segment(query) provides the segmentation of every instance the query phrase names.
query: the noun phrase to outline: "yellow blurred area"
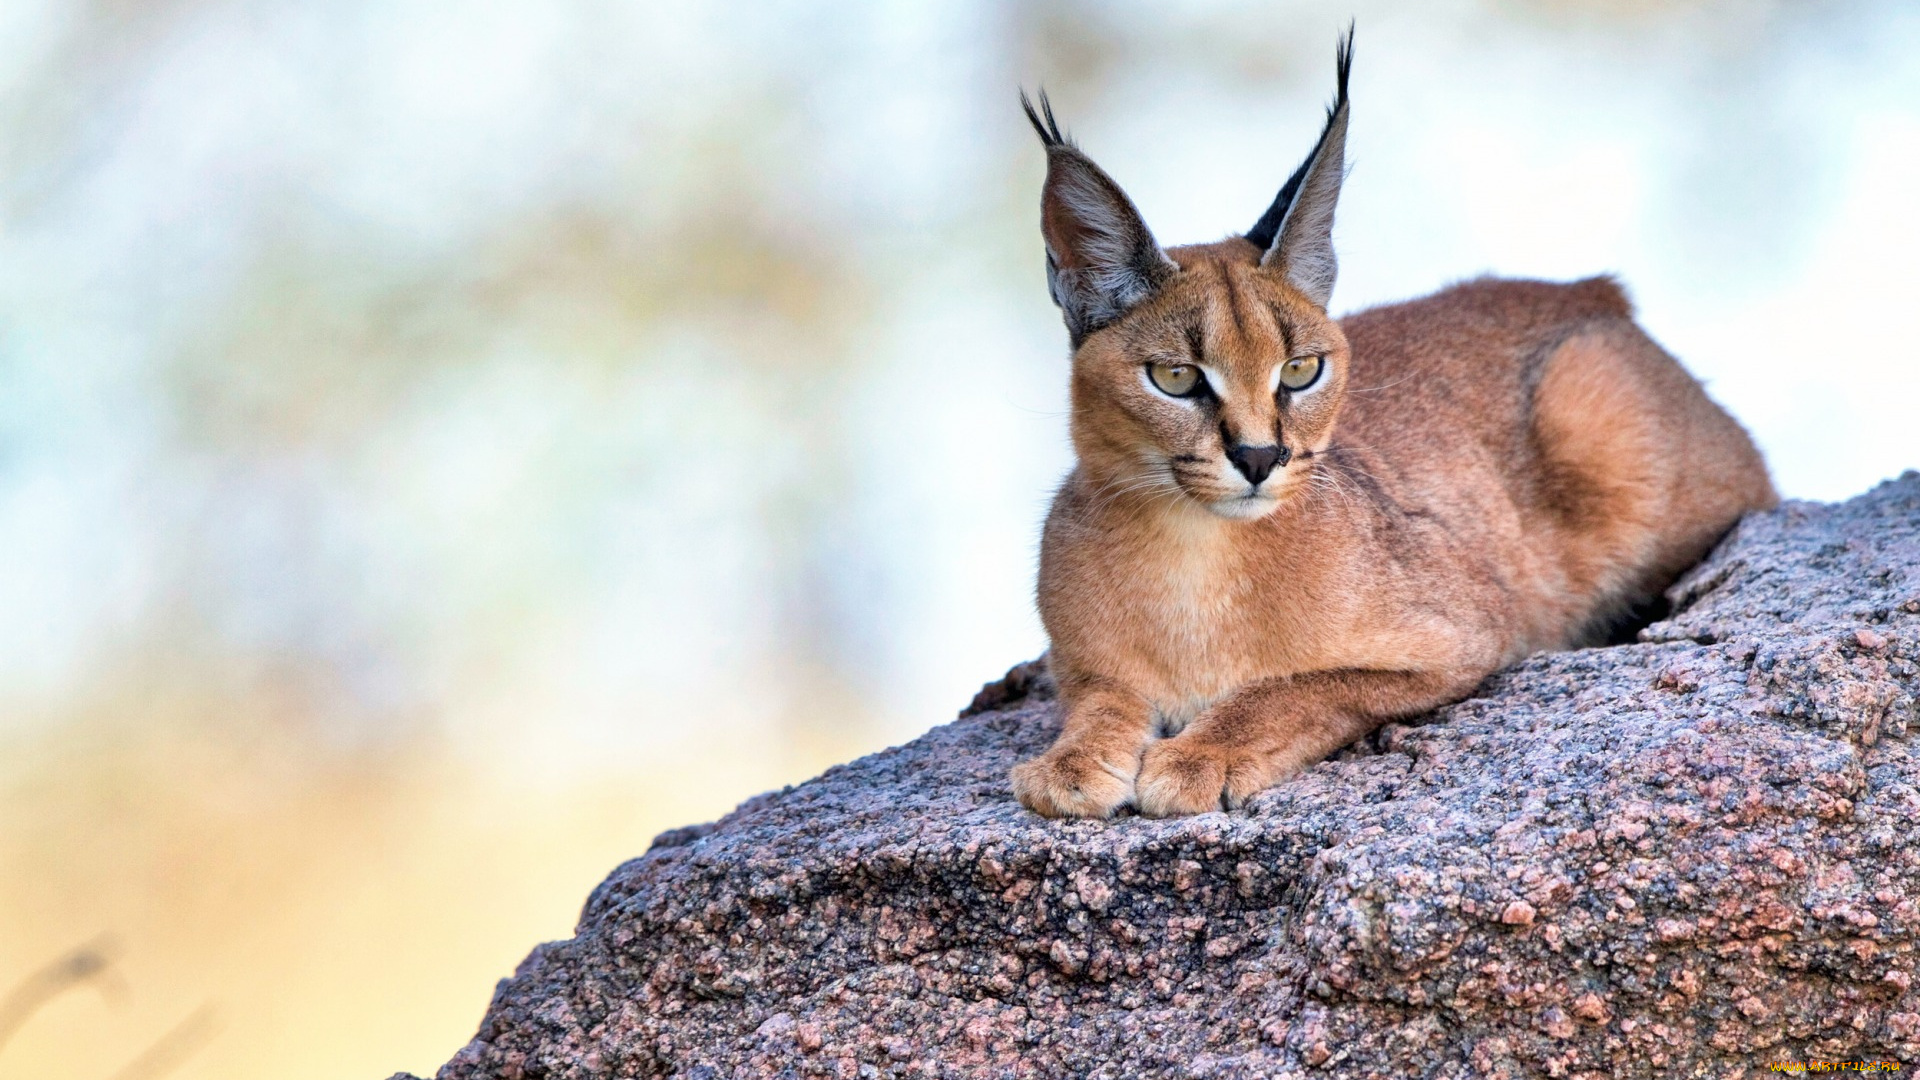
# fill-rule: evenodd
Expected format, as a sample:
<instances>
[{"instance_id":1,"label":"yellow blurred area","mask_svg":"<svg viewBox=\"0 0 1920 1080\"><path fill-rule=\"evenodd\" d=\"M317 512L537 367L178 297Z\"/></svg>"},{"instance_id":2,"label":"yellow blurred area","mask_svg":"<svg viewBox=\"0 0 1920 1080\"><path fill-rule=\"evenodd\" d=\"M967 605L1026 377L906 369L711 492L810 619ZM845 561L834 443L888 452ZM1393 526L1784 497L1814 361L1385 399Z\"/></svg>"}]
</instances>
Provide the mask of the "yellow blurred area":
<instances>
[{"instance_id":1,"label":"yellow blurred area","mask_svg":"<svg viewBox=\"0 0 1920 1080\"><path fill-rule=\"evenodd\" d=\"M663 829L720 815L745 793L796 781L860 750L850 738L806 737L712 745L699 764L543 789L451 764L433 736L363 754L318 745L267 695L257 700L102 701L94 714L39 740L7 742L0 778L0 971L24 975L66 949L106 938L113 960L107 975L51 998L5 1048L0 1077L110 1077L205 1008L213 1022L196 1028L180 1076L375 1077L405 1068L427 1076L471 1035L493 987L538 940L566 937L590 888Z\"/></svg>"},{"instance_id":2,"label":"yellow blurred area","mask_svg":"<svg viewBox=\"0 0 1920 1080\"><path fill-rule=\"evenodd\" d=\"M1043 162L1014 94L1044 85L1067 129L1128 190L1164 244L1209 240L1250 226L1319 131L1337 32L1358 19L1350 174L1340 202L1338 311L1413 295L1482 271L1561 278L1620 273L1651 330L1756 434L1786 495L1835 499L1917 465L1920 238L1920 12L1903 0L1812 6L1776 0L1455 0L730 4L604 0L172 0L12 0L0 6L0 1040L13 1002L32 1005L0 1052L0 1080L238 1080L430 1074L473 1034L494 986L537 942L567 936L590 889L655 836L947 720L979 684L1045 647L1030 598L1037 526L1069 454L1065 339L1046 293L1035 207ZM75 949L109 961L42 1002ZM1791 311L1826 313L1815 341Z\"/></svg>"}]
</instances>

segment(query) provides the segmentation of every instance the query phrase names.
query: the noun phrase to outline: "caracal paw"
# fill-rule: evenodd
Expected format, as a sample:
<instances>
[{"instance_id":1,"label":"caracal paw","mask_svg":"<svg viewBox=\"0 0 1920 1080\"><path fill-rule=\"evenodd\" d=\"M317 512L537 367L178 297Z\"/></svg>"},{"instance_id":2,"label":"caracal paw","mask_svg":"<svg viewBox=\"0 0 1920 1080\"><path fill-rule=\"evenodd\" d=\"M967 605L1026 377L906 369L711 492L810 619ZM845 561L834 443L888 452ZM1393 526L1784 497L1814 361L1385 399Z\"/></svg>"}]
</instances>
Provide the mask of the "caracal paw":
<instances>
[{"instance_id":1,"label":"caracal paw","mask_svg":"<svg viewBox=\"0 0 1920 1080\"><path fill-rule=\"evenodd\" d=\"M1134 795L1133 768L1112 763L1087 750L1055 748L1039 757L1016 765L1011 774L1013 790L1019 801L1028 808L1047 817L1107 818L1131 801Z\"/></svg>"},{"instance_id":2,"label":"caracal paw","mask_svg":"<svg viewBox=\"0 0 1920 1080\"><path fill-rule=\"evenodd\" d=\"M1232 748L1204 741L1176 737L1157 742L1146 751L1136 783L1136 802L1142 815L1153 817L1172 817L1237 807L1272 782L1256 757Z\"/></svg>"}]
</instances>

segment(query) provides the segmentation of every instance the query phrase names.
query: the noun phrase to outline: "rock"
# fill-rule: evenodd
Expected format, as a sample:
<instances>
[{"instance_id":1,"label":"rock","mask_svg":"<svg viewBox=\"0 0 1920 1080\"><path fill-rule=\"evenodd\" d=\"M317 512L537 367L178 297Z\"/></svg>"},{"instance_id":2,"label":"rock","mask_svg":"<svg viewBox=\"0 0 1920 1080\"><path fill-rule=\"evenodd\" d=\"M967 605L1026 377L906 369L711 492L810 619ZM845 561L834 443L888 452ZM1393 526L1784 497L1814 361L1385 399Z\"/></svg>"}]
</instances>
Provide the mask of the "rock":
<instances>
[{"instance_id":1,"label":"rock","mask_svg":"<svg viewBox=\"0 0 1920 1080\"><path fill-rule=\"evenodd\" d=\"M1793 504L1751 519L1669 593L1674 610L1631 645L1535 656L1491 678L1475 696L1414 724L1393 725L1234 811L1167 821L1055 822L1024 812L1008 794L1007 768L1048 745L1059 721L1034 668L981 695L980 712L798 786L754 798L713 826L670 832L592 893L574 939L540 946L499 989L477 1035L439 1077L1376 1077L1741 1075L1770 1061L1920 1059L1920 1000L1912 991L1920 866L1920 755L1910 743L1920 660L1920 476L1912 473L1842 505Z\"/></svg>"},{"instance_id":2,"label":"rock","mask_svg":"<svg viewBox=\"0 0 1920 1080\"><path fill-rule=\"evenodd\" d=\"M1525 900L1514 900L1508 904L1502 914L1501 919L1504 924L1523 926L1529 925L1533 922L1536 915L1536 909Z\"/></svg>"}]
</instances>

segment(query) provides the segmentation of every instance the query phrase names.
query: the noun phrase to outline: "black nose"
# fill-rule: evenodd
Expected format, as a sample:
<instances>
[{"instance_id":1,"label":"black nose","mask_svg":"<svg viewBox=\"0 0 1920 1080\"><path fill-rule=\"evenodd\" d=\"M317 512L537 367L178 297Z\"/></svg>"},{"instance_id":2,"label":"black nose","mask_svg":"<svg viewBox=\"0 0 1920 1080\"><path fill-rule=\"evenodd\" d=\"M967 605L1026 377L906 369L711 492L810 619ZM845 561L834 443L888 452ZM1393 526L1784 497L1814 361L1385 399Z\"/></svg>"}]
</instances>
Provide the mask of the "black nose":
<instances>
[{"instance_id":1,"label":"black nose","mask_svg":"<svg viewBox=\"0 0 1920 1080\"><path fill-rule=\"evenodd\" d=\"M1241 445L1227 450L1227 457L1237 470L1252 484L1257 486L1269 476L1276 465L1285 465L1292 455L1286 447L1278 445L1255 446Z\"/></svg>"}]
</instances>

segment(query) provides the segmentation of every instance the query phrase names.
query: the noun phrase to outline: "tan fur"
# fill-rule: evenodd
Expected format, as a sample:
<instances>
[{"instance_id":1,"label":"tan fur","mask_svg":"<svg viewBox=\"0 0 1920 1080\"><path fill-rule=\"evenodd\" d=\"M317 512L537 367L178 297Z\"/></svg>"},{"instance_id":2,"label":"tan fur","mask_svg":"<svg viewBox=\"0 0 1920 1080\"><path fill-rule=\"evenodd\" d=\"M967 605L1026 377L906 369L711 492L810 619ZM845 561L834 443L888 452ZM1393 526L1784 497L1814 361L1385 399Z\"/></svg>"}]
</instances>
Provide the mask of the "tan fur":
<instances>
[{"instance_id":1,"label":"tan fur","mask_svg":"<svg viewBox=\"0 0 1920 1080\"><path fill-rule=\"evenodd\" d=\"M1777 501L1761 458L1741 428L1635 324L1621 289L1604 277L1570 284L1485 279L1334 321L1244 239L1168 250L1178 270L1119 318L1085 336L1072 362L1072 435L1079 462L1057 495L1043 537L1038 598L1066 716L1053 748L1013 770L1014 791L1026 806L1052 816L1105 816L1130 803L1149 815L1184 814L1234 805L1389 720L1418 714L1467 694L1491 672L1532 652L1595 643L1631 608L1651 600L1746 512ZM1195 345L1219 392L1214 407L1157 396L1141 376L1148 362L1194 363ZM1226 465L1227 440L1284 445L1294 456L1255 489ZM1274 394L1273 365L1308 352L1330 365L1310 394Z\"/></svg>"}]
</instances>

